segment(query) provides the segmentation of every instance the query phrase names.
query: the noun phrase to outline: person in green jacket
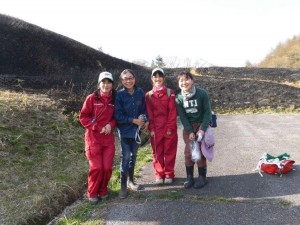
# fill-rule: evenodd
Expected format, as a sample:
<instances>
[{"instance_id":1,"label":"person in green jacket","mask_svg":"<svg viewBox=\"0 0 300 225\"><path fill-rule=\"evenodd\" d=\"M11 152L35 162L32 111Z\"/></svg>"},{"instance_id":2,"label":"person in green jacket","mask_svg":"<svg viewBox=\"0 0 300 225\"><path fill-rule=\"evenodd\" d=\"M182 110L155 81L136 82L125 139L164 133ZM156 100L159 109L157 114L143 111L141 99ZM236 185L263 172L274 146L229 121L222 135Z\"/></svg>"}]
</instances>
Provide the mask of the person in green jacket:
<instances>
[{"instance_id":1,"label":"person in green jacket","mask_svg":"<svg viewBox=\"0 0 300 225\"><path fill-rule=\"evenodd\" d=\"M176 96L176 103L177 111L183 126L183 138L185 143L185 147L184 151L186 171L187 175L187 179L184 183L184 188L189 188L193 187L197 189L203 187L207 182L206 178L207 168L207 161L200 149L201 154L201 159L196 162L192 161L191 156L191 151L190 147L191 141L196 140L200 142L206 131L210 123L212 115L211 107L209 97L207 93L204 89L199 88L195 87L193 75L191 73L183 71L177 75L178 84L181 91ZM199 175L195 182L193 176L194 170L194 164L198 165L198 171ZM198 142L200 148L201 144Z\"/></svg>"}]
</instances>

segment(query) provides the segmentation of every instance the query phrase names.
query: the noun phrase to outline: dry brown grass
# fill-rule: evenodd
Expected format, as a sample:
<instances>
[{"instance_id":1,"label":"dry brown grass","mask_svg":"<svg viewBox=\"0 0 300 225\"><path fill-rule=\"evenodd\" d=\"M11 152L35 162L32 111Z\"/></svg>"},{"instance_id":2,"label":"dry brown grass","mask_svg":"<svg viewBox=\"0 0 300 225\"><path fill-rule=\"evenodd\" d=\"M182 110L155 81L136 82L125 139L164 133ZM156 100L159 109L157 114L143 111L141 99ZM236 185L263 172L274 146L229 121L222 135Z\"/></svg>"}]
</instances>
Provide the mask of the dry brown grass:
<instances>
[{"instance_id":1,"label":"dry brown grass","mask_svg":"<svg viewBox=\"0 0 300 225\"><path fill-rule=\"evenodd\" d=\"M67 116L62 114L58 109L55 101L42 94L35 94L19 93L0 89L0 163L1 167L0 172L0 187L1 191L0 200L1 204L0 209L0 224L16 224L21 222L42 220L58 212L67 204L80 195L85 183L87 168L87 164L83 152L83 129L77 122Z\"/></svg>"}]
</instances>

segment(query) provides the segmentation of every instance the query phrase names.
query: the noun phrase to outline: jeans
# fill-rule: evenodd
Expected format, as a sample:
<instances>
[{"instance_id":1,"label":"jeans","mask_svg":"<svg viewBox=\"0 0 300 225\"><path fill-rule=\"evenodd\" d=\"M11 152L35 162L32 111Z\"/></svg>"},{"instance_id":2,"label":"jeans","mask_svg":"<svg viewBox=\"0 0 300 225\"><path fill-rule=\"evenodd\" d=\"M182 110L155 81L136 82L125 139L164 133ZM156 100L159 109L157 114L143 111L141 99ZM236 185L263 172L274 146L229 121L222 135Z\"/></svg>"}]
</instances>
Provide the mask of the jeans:
<instances>
[{"instance_id":1,"label":"jeans","mask_svg":"<svg viewBox=\"0 0 300 225\"><path fill-rule=\"evenodd\" d=\"M121 138L121 145L122 157L121 168L121 172L124 173L128 172L129 168L134 168L136 161L137 153L139 146L138 142L137 144L134 138Z\"/></svg>"}]
</instances>

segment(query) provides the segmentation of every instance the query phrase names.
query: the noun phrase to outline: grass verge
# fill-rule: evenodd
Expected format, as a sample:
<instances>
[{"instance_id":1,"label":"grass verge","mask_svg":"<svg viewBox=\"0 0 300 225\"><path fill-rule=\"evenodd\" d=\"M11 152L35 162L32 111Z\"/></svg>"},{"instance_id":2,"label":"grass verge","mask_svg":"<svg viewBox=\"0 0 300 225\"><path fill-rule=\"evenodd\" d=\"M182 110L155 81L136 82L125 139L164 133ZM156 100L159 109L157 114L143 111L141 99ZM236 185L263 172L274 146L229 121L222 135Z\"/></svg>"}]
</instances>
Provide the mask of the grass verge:
<instances>
[{"instance_id":1,"label":"grass verge","mask_svg":"<svg viewBox=\"0 0 300 225\"><path fill-rule=\"evenodd\" d=\"M95 205L90 205L87 200L83 200L76 206L72 209L63 213L64 215L57 219L57 221L54 221L54 224L61 225L77 225L81 224L88 225L95 225L93 224L101 225L105 224L102 216L105 211L107 202L105 201L99 204ZM109 202L117 201L118 195L120 188L120 174L119 163L120 155L118 149L115 159L115 165L112 176L109 183ZM139 148L135 170L136 176L139 176L139 172L142 167L148 162L152 161L152 157L151 148L148 144L144 146Z\"/></svg>"},{"instance_id":2,"label":"grass verge","mask_svg":"<svg viewBox=\"0 0 300 225\"><path fill-rule=\"evenodd\" d=\"M28 94L24 92L18 93L0 89L0 188L1 192L0 199L0 224L19 224L23 223L32 224L44 223L55 215L76 199L80 198L86 190L85 184L87 177L88 165L83 150L84 146L83 137L84 131L78 120L78 112L67 116L59 110L57 103L46 95L38 94ZM68 213L58 224L104 224L102 217L94 218L95 211L105 211L106 203L91 207L87 202L83 202L72 213ZM276 113L295 113L298 109L288 108L254 107L229 109L225 108L215 108L217 115L223 114ZM109 185L111 199L117 198L120 187L119 171L120 153L118 141L116 140L117 148L113 173ZM151 145L143 145L139 150L135 174L148 162L152 161ZM171 193L160 197L166 199L180 199L184 197L179 193ZM232 201L227 199L198 199L202 201ZM145 133L143 143L149 137Z\"/></svg>"},{"instance_id":3,"label":"grass verge","mask_svg":"<svg viewBox=\"0 0 300 225\"><path fill-rule=\"evenodd\" d=\"M5 90L0 90L0 167L0 187L1 191L0 200L0 224L13 224L26 223L30 224L41 223L60 211L67 205L75 199L82 195L82 190L84 189L88 166L83 153L83 129L78 122L78 115L74 114L70 117L65 115L58 110L56 103L45 95L40 95L12 92Z\"/></svg>"},{"instance_id":4,"label":"grass verge","mask_svg":"<svg viewBox=\"0 0 300 225\"><path fill-rule=\"evenodd\" d=\"M88 164L84 154L84 130L79 122L78 113L66 115L59 110L57 103L46 95L38 94L30 94L23 92L15 92L0 89L0 175L0 187L1 191L0 200L0 224L43 224L58 213L75 200L81 197L86 190ZM109 186L111 198L117 197L120 186L119 175L120 150L117 145L114 170ZM77 224L76 220L87 222L91 211L94 207L84 204L75 212L74 217L61 222L63 224ZM139 151L136 168L137 175L141 167L152 159L150 147L142 147ZM146 143L148 132L142 136L142 142ZM87 224L95 224L94 220ZM101 217L96 224L101 223Z\"/></svg>"}]
</instances>

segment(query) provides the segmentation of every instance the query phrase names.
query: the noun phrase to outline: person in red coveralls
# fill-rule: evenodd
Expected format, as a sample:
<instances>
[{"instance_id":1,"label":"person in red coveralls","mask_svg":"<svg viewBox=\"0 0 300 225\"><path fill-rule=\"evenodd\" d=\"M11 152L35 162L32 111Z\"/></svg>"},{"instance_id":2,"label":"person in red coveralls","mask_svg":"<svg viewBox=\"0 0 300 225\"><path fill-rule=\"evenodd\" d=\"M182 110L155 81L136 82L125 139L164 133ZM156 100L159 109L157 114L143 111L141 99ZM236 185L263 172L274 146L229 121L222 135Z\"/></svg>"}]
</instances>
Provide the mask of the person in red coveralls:
<instances>
[{"instance_id":1,"label":"person in red coveralls","mask_svg":"<svg viewBox=\"0 0 300 225\"><path fill-rule=\"evenodd\" d=\"M107 72L103 72L99 74L98 85L98 89L93 93L87 96L80 113L80 121L85 129L85 154L89 162L88 185L87 195L91 204L96 204L101 199L107 199L108 195L108 190L107 186L112 174L113 160L115 152L115 140L113 130L116 126L116 122L113 116L114 114L114 101L115 91L113 88L113 77L111 73Z\"/></svg>"},{"instance_id":2,"label":"person in red coveralls","mask_svg":"<svg viewBox=\"0 0 300 225\"><path fill-rule=\"evenodd\" d=\"M153 87L151 91L147 92L145 97L148 116L150 121L149 125L149 129L151 136L151 142L153 157L153 165L155 172L155 184L171 184L175 176L174 171L175 162L177 150L178 137L177 132L177 113L175 101L175 95L174 90L169 89L164 85L165 79L165 75L163 69L159 68L155 68L152 72L151 79L153 83Z\"/></svg>"}]
</instances>

